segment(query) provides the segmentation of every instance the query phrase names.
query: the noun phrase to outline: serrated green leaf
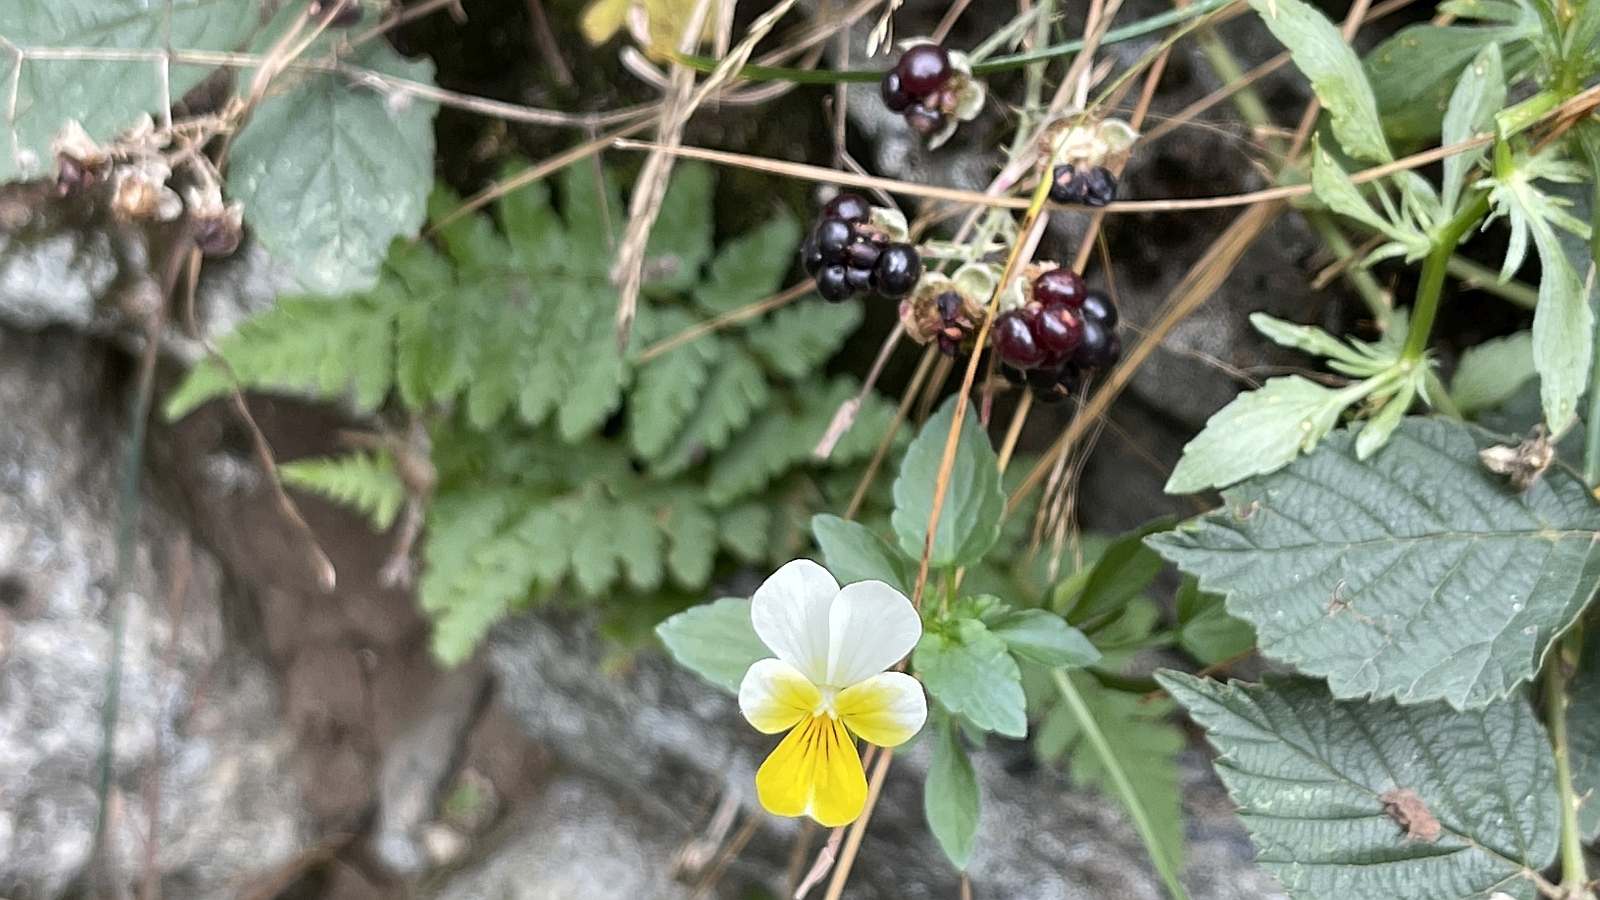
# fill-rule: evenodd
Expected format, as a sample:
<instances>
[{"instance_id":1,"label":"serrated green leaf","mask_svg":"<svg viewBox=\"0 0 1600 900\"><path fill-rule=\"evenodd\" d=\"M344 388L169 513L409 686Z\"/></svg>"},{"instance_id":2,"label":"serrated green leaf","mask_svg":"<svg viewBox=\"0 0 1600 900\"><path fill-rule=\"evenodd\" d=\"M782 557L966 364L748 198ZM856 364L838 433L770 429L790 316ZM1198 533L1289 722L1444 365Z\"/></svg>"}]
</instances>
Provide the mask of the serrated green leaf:
<instances>
[{"instance_id":1,"label":"serrated green leaf","mask_svg":"<svg viewBox=\"0 0 1600 900\"><path fill-rule=\"evenodd\" d=\"M1101 658L1100 652L1081 632L1069 625L1060 617L1045 610L1030 609L1009 612L988 623L987 627L1004 641L1011 654L1051 667L1092 665Z\"/></svg>"},{"instance_id":2,"label":"serrated green leaf","mask_svg":"<svg viewBox=\"0 0 1600 900\"><path fill-rule=\"evenodd\" d=\"M1350 156L1377 162L1387 162L1393 159L1384 137L1375 99L1359 60L1335 26L1319 11L1300 0L1250 0L1250 4L1278 40L1288 48L1296 65L1309 79L1317 96L1332 118L1332 128L1345 152Z\"/></svg>"},{"instance_id":3,"label":"serrated green leaf","mask_svg":"<svg viewBox=\"0 0 1600 900\"><path fill-rule=\"evenodd\" d=\"M1227 610L1256 626L1263 652L1328 680L1336 697L1391 696L1408 704L1443 699L1459 708L1480 707L1507 696L1535 673L1552 636L1568 626L1600 584L1600 511L1578 478L1554 467L1531 489L1517 494L1480 465L1477 450L1497 442L1488 432L1445 420L1409 418L1386 446L1364 462L1355 458L1352 435L1340 433L1280 473L1251 480L1224 494L1228 505L1172 532L1150 538L1148 543L1185 571L1199 576L1202 589L1227 594Z\"/></svg>"},{"instance_id":4,"label":"serrated green leaf","mask_svg":"<svg viewBox=\"0 0 1600 900\"><path fill-rule=\"evenodd\" d=\"M1372 359L1348 343L1315 326L1301 325L1278 319L1263 312L1254 312L1249 315L1250 324L1261 334L1281 346L1297 349L1313 355L1342 361L1353 366L1370 364Z\"/></svg>"},{"instance_id":5,"label":"serrated green leaf","mask_svg":"<svg viewBox=\"0 0 1600 900\"><path fill-rule=\"evenodd\" d=\"M1260 389L1242 393L1208 420L1204 429L1186 447L1164 490L1172 494L1194 493L1211 487L1224 487L1254 475L1275 471L1304 453L1312 450L1336 426L1340 414L1355 398L1348 388L1342 391L1325 388L1299 376L1284 376L1268 380Z\"/></svg>"},{"instance_id":6,"label":"serrated green leaf","mask_svg":"<svg viewBox=\"0 0 1600 900\"><path fill-rule=\"evenodd\" d=\"M728 447L734 435L749 425L756 412L768 406L774 395L759 365L748 352L734 344L728 343L723 347L721 364L717 365L700 395L698 403L674 441L652 466L652 471L660 477L675 474L691 466L709 451L719 451ZM714 503L724 502L731 496L723 494ZM764 416L759 424L772 421L772 416ZM747 442L742 439L739 450L745 450Z\"/></svg>"},{"instance_id":7,"label":"serrated green leaf","mask_svg":"<svg viewBox=\"0 0 1600 900\"><path fill-rule=\"evenodd\" d=\"M302 284L315 291L334 293L370 288L393 238L415 235L422 222L432 181L434 102L409 94L384 94L336 74L310 74L284 93L262 100L232 146L228 173L230 194L244 205L245 216L265 245L288 260ZM386 41L371 41L350 52L350 65L431 85L434 65L428 60L407 61L396 54ZM240 75L247 83L254 73L245 69Z\"/></svg>"},{"instance_id":8,"label":"serrated green leaf","mask_svg":"<svg viewBox=\"0 0 1600 900\"><path fill-rule=\"evenodd\" d=\"M646 243L645 288L653 293L677 294L689 289L699 280L700 270L711 254L713 225L711 215L713 180L711 169L700 162L684 162L675 167L655 223Z\"/></svg>"},{"instance_id":9,"label":"serrated green leaf","mask_svg":"<svg viewBox=\"0 0 1600 900\"><path fill-rule=\"evenodd\" d=\"M1547 421L1553 431L1562 431L1576 415L1578 402L1587 385L1593 350L1592 338L1594 317L1582 283L1550 226L1545 220L1536 218L1529 224L1539 253L1542 271L1532 332L1534 365L1540 376L1541 398Z\"/></svg>"},{"instance_id":10,"label":"serrated green leaf","mask_svg":"<svg viewBox=\"0 0 1600 900\"><path fill-rule=\"evenodd\" d=\"M1185 576L1175 596L1179 626L1178 645L1205 667L1242 655L1252 649L1256 642L1254 629L1247 623L1228 614L1222 595L1200 590L1196 578Z\"/></svg>"},{"instance_id":11,"label":"serrated green leaf","mask_svg":"<svg viewBox=\"0 0 1600 900\"><path fill-rule=\"evenodd\" d=\"M913 652L912 663L929 694L951 712L962 715L978 728L1021 739L1026 733L1025 699L1020 682L1020 672L1004 641L975 619L958 619L926 630Z\"/></svg>"},{"instance_id":12,"label":"serrated green leaf","mask_svg":"<svg viewBox=\"0 0 1600 900\"><path fill-rule=\"evenodd\" d=\"M713 466L707 485L707 499L714 504L725 504L766 487L774 477L799 465L814 461L813 449L824 435L837 408L856 393L856 385L852 379L842 375L830 381L825 388L813 387L790 399L792 403L777 404L764 410L756 422L741 432ZM841 441L830 458L834 463L853 458L846 441ZM880 436L884 426L880 418L876 424ZM858 421L857 427L875 427Z\"/></svg>"},{"instance_id":13,"label":"serrated green leaf","mask_svg":"<svg viewBox=\"0 0 1600 900\"><path fill-rule=\"evenodd\" d=\"M930 566L939 569L977 564L996 540L1005 500L998 473L998 458L970 408L963 421L939 518L930 547ZM953 423L956 398L951 397L928 420L906 451L894 489L895 507L891 519L901 550L909 557L921 560L945 446Z\"/></svg>"},{"instance_id":14,"label":"serrated green leaf","mask_svg":"<svg viewBox=\"0 0 1600 900\"><path fill-rule=\"evenodd\" d=\"M791 216L780 216L767 222L760 227L723 245L710 266L707 278L692 291L695 302L705 312L712 315L727 313L773 294L779 289L785 274L793 263L800 238L800 224Z\"/></svg>"},{"instance_id":15,"label":"serrated green leaf","mask_svg":"<svg viewBox=\"0 0 1600 900\"><path fill-rule=\"evenodd\" d=\"M717 549L718 525L716 518L698 503L683 501L671 505L670 519L660 525L670 544L665 563L675 579L682 587L695 590L704 588L709 581Z\"/></svg>"},{"instance_id":16,"label":"serrated green leaf","mask_svg":"<svg viewBox=\"0 0 1600 900\"><path fill-rule=\"evenodd\" d=\"M720 543L748 563L763 560L767 556L768 538L773 518L772 512L759 503L745 503L731 508L722 513L719 520L719 539Z\"/></svg>"},{"instance_id":17,"label":"serrated green leaf","mask_svg":"<svg viewBox=\"0 0 1600 900\"><path fill-rule=\"evenodd\" d=\"M658 459L679 435L705 396L704 392L714 367L723 355L723 340L715 334L706 334L654 357L639 367L633 389L628 398L630 444L646 460ZM696 321L682 310L668 309L660 311L659 320L663 330L670 335L690 326Z\"/></svg>"},{"instance_id":18,"label":"serrated green leaf","mask_svg":"<svg viewBox=\"0 0 1600 900\"><path fill-rule=\"evenodd\" d=\"M1359 426L1355 440L1355 451L1358 459L1365 460L1386 444L1412 405L1420 385L1424 384L1427 372L1425 368L1419 367L1412 370L1402 378L1395 393L1387 398L1375 398L1374 402L1382 401L1382 407Z\"/></svg>"},{"instance_id":19,"label":"serrated green leaf","mask_svg":"<svg viewBox=\"0 0 1600 900\"><path fill-rule=\"evenodd\" d=\"M80 123L92 139L103 143L130 129L141 115L168 108L211 72L211 67L182 64L156 58L123 60L88 58L97 50L157 51L163 49L234 51L258 20L254 0L174 0L156 4L143 0L9 0L0 31L0 113L6 125L0 157L0 183L49 175L55 166L50 144L69 119ZM87 48L83 58L37 58L36 51L61 51L66 48Z\"/></svg>"},{"instance_id":20,"label":"serrated green leaf","mask_svg":"<svg viewBox=\"0 0 1600 900\"><path fill-rule=\"evenodd\" d=\"M1442 122L1441 141L1446 145L1462 142L1476 134L1493 131L1495 113L1504 107L1506 90L1504 73L1499 45L1491 42L1480 51L1469 65L1465 66L1451 96ZM1480 149L1452 154L1443 160L1442 205L1451 215L1455 213L1467 170L1484 157L1484 151Z\"/></svg>"},{"instance_id":21,"label":"serrated green leaf","mask_svg":"<svg viewBox=\"0 0 1600 900\"><path fill-rule=\"evenodd\" d=\"M747 670L756 662L774 656L754 631L750 615L750 600L746 598L722 598L712 603L694 607L669 618L656 627L656 633L676 662L728 693L736 694Z\"/></svg>"},{"instance_id":22,"label":"serrated green leaf","mask_svg":"<svg viewBox=\"0 0 1600 900\"><path fill-rule=\"evenodd\" d=\"M857 522L848 521L830 514L818 514L811 518L811 529L829 571L843 584L867 580L882 580L908 596L915 576L911 563L869 528Z\"/></svg>"},{"instance_id":23,"label":"serrated green leaf","mask_svg":"<svg viewBox=\"0 0 1600 900\"><path fill-rule=\"evenodd\" d=\"M278 465L278 473L283 482L319 494L356 509L366 515L379 533L388 530L406 497L405 488L394 468L392 457L381 451L370 455L359 452L336 458L302 459Z\"/></svg>"},{"instance_id":24,"label":"serrated green leaf","mask_svg":"<svg viewBox=\"0 0 1600 900\"><path fill-rule=\"evenodd\" d=\"M1336 702L1322 684L1304 679L1273 679L1262 685L1225 685L1168 672L1156 677L1207 731L1210 742L1220 751L1216 766L1260 852L1256 861L1297 899L1316 900L1381 897L1405 900L1488 896L1498 890L1528 900L1537 895L1529 874L1549 866L1556 852L1557 814L1553 764L1546 735L1525 701L1514 699L1471 712L1455 712L1443 704L1400 706L1390 702ZM1412 839L1385 806L1404 789L1421 805L1412 811ZM1430 829L1424 813L1437 821L1438 836L1427 840Z\"/></svg>"},{"instance_id":25,"label":"serrated green leaf","mask_svg":"<svg viewBox=\"0 0 1600 900\"><path fill-rule=\"evenodd\" d=\"M971 856L980 816L980 801L975 773L965 750L960 742L959 731L947 721L936 728L933 755L924 784L924 807L929 827L947 857L958 870L965 871Z\"/></svg>"},{"instance_id":26,"label":"serrated green leaf","mask_svg":"<svg viewBox=\"0 0 1600 900\"><path fill-rule=\"evenodd\" d=\"M1530 332L1523 331L1504 337L1491 339L1463 351L1450 385L1451 399L1464 414L1501 405L1537 374L1533 364L1532 337Z\"/></svg>"},{"instance_id":27,"label":"serrated green leaf","mask_svg":"<svg viewBox=\"0 0 1600 900\"><path fill-rule=\"evenodd\" d=\"M394 319L399 301L397 290L381 286L374 292L345 299L281 298L276 307L246 321L219 342L219 351L242 387L260 390L301 393L320 398L335 398L349 389L358 408L373 409L384 399L392 384ZM163 411L170 420L179 419L207 400L227 393L233 385L225 370L208 358L196 365L167 399Z\"/></svg>"},{"instance_id":28,"label":"serrated green leaf","mask_svg":"<svg viewBox=\"0 0 1600 900\"><path fill-rule=\"evenodd\" d=\"M768 320L748 330L746 340L751 350L773 371L794 382L812 375L836 353L861 322L861 307L857 304L832 304L819 300L807 300L781 307Z\"/></svg>"}]
</instances>

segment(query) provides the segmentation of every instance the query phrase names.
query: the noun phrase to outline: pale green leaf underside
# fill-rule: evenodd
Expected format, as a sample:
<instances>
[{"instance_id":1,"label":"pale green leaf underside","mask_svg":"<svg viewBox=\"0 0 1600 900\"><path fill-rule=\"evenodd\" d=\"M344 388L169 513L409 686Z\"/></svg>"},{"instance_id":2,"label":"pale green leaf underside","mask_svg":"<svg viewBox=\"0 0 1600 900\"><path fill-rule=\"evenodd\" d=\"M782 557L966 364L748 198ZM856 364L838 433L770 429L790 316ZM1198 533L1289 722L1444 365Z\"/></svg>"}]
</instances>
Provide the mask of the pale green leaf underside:
<instances>
[{"instance_id":1,"label":"pale green leaf underside","mask_svg":"<svg viewBox=\"0 0 1600 900\"><path fill-rule=\"evenodd\" d=\"M1499 405L1514 395L1530 379L1536 375L1533 363L1532 336L1528 331L1522 331L1504 337L1491 339L1463 351L1450 385L1450 397L1465 414Z\"/></svg>"},{"instance_id":2,"label":"pale green leaf underside","mask_svg":"<svg viewBox=\"0 0 1600 900\"><path fill-rule=\"evenodd\" d=\"M5 122L4 149L0 154L0 182L49 174L53 167L49 144L67 120L77 120L95 140L103 142L128 129L142 113L153 113L169 105L205 77L211 67L171 64L163 81L164 61L157 58L127 61L26 58L29 50L60 51L67 48L157 50L166 47L191 50L234 50L258 19L255 0L7 0L0 34L0 117Z\"/></svg>"},{"instance_id":3,"label":"pale green leaf underside","mask_svg":"<svg viewBox=\"0 0 1600 900\"><path fill-rule=\"evenodd\" d=\"M265 244L288 260L302 284L312 291L335 293L370 288L394 237L414 235L422 222L432 184L433 117L438 105L409 95L386 95L334 74L318 74L261 103L232 147L229 172L229 193L244 204L245 215ZM431 84L432 62L403 60L383 41L373 41L353 52L351 63L394 76Z\"/></svg>"},{"instance_id":4,"label":"pale green leaf underside","mask_svg":"<svg viewBox=\"0 0 1600 900\"><path fill-rule=\"evenodd\" d=\"M1220 754L1216 766L1259 850L1257 862L1297 900L1344 900L1381 897L1393 900L1461 900L1486 897L1496 891L1531 900L1536 890L1524 871L1548 866L1556 851L1557 817L1553 762L1544 730L1520 698L1472 712L1455 712L1443 704L1413 705L1334 701L1321 683L1305 679L1271 679L1264 685L1226 685L1169 672L1157 677L1205 730ZM1400 787L1412 790L1442 826L1437 840L1407 839L1404 828L1387 814L1381 796Z\"/></svg>"},{"instance_id":5,"label":"pale green leaf underside","mask_svg":"<svg viewBox=\"0 0 1600 900\"><path fill-rule=\"evenodd\" d=\"M1364 461L1356 460L1352 434L1338 434L1282 472L1250 481L1226 493L1227 506L1147 542L1199 580L1202 588L1227 595L1227 611L1255 625L1263 652L1328 680L1336 697L1372 695L1413 703L1443 698L1458 708L1479 707L1503 697L1534 674L1552 636L1572 622L1600 579L1600 514L1580 481L1556 468L1521 495L1480 467L1477 449L1496 442L1492 435L1455 422L1415 418L1406 420L1385 447Z\"/></svg>"},{"instance_id":6,"label":"pale green leaf underside","mask_svg":"<svg viewBox=\"0 0 1600 900\"><path fill-rule=\"evenodd\" d=\"M1331 116L1334 133L1348 155L1376 162L1387 162L1392 158L1380 124L1376 101L1360 61L1334 25L1321 12L1300 0L1250 0L1252 7L1278 40L1288 48L1296 65L1311 82L1314 91Z\"/></svg>"},{"instance_id":7,"label":"pale green leaf underside","mask_svg":"<svg viewBox=\"0 0 1600 900\"><path fill-rule=\"evenodd\" d=\"M676 661L714 685L730 693L737 693L745 673L754 662L773 655L755 634L750 616L750 600L743 598L724 598L712 603L692 608L669 618L657 627L656 633Z\"/></svg>"},{"instance_id":8,"label":"pale green leaf underside","mask_svg":"<svg viewBox=\"0 0 1600 900\"><path fill-rule=\"evenodd\" d=\"M1275 471L1318 444L1335 426L1339 415L1348 402L1339 392L1314 383L1300 376L1284 376L1268 380L1260 389L1242 393L1208 420L1204 429L1184 448L1184 453L1164 489L1173 494L1192 493L1212 487L1224 487L1251 476Z\"/></svg>"},{"instance_id":9,"label":"pale green leaf underside","mask_svg":"<svg viewBox=\"0 0 1600 900\"><path fill-rule=\"evenodd\" d=\"M970 859L980 815L980 801L976 777L970 761L960 743L959 730L947 721L937 728L932 761L929 768L924 790L924 807L930 830L953 865L964 872Z\"/></svg>"}]
</instances>

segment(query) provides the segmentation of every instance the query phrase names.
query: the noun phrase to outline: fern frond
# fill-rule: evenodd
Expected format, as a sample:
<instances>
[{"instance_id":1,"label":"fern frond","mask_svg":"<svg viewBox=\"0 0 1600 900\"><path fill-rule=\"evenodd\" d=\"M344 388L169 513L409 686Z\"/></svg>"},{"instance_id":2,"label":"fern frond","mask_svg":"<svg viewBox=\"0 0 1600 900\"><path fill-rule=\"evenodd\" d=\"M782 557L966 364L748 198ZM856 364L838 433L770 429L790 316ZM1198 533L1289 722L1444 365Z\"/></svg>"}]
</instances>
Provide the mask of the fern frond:
<instances>
[{"instance_id":1,"label":"fern frond","mask_svg":"<svg viewBox=\"0 0 1600 900\"><path fill-rule=\"evenodd\" d=\"M394 467L392 458L385 452L379 451L372 454L358 452L340 457L296 460L278 465L279 478L286 484L301 488L355 508L366 515L379 533L389 530L406 496L405 488Z\"/></svg>"}]
</instances>

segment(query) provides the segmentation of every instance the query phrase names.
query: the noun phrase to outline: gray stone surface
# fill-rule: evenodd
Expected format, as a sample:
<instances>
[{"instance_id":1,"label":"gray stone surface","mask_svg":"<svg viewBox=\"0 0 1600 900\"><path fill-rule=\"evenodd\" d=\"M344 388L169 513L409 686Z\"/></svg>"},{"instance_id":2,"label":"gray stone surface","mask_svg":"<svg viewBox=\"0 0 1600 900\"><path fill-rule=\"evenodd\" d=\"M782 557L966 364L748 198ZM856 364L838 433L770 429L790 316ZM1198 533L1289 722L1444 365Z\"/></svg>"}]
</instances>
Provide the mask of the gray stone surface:
<instances>
[{"instance_id":1,"label":"gray stone surface","mask_svg":"<svg viewBox=\"0 0 1600 900\"><path fill-rule=\"evenodd\" d=\"M600 675L602 646L583 623L558 623L527 615L498 629L491 640L489 657L500 678L502 700L528 733L573 770L598 782L615 802L626 802L645 827L691 839L713 800L731 794L739 799L743 816L757 816L763 824L723 883L723 896L739 896L750 887L777 892L798 824L760 812L753 798L753 772L773 742L746 726L733 699L656 656L640 653L623 673ZM1108 801L1069 789L1057 773L1039 769L1017 777L1004 772L994 752L976 757L985 803L981 836L972 867L974 897L1000 900L1158 900L1164 895L1135 834ZM956 877L925 829L920 792L928 748L920 746L898 755L854 870L847 897L905 900L956 896ZM1187 881L1196 900L1240 900L1283 896L1251 863L1251 847L1197 760L1191 766L1196 790L1211 789L1210 814L1193 818ZM489 857L489 868L523 852L524 844L512 840ZM646 866L666 872L673 858L658 843ZM537 828L565 828L558 819Z\"/></svg>"},{"instance_id":2,"label":"gray stone surface","mask_svg":"<svg viewBox=\"0 0 1600 900\"><path fill-rule=\"evenodd\" d=\"M537 801L524 809L504 828L508 837L493 855L449 880L434 896L438 900L633 900L685 900L692 892L684 885L671 881L666 863L675 849L675 841L625 807L606 784L587 778L567 774L550 783Z\"/></svg>"},{"instance_id":3,"label":"gray stone surface","mask_svg":"<svg viewBox=\"0 0 1600 900\"><path fill-rule=\"evenodd\" d=\"M121 404L106 398L105 350L61 330L39 335L0 329L0 799L0 895L15 900L53 900L86 876L98 810L96 790L102 735L100 716L118 616L122 624L122 676L114 745L107 872L121 886L134 887L153 874L167 900L233 896L242 879L271 868L303 848L306 837L298 800L283 767L290 748L276 729L276 701L269 675L260 664L225 648L219 606L223 577L212 556L190 544L184 527L145 502L138 513L131 577L120 589L116 577L116 501L123 443L115 433Z\"/></svg>"}]
</instances>

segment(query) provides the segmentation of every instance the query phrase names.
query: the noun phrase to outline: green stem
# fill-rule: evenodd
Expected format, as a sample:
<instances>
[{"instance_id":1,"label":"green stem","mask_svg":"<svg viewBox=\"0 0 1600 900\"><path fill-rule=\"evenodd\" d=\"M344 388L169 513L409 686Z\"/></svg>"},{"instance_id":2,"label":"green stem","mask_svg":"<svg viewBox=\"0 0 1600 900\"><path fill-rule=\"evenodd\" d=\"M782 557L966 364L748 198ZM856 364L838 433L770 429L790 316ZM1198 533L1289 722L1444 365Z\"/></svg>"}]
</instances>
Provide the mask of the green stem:
<instances>
[{"instance_id":1,"label":"green stem","mask_svg":"<svg viewBox=\"0 0 1600 900\"><path fill-rule=\"evenodd\" d=\"M1350 259L1357 252L1327 211L1320 210L1305 210L1303 215L1337 259L1347 260L1343 273L1361 297L1380 332L1387 329L1392 309L1392 298L1359 260Z\"/></svg>"},{"instance_id":2,"label":"green stem","mask_svg":"<svg viewBox=\"0 0 1600 900\"><path fill-rule=\"evenodd\" d=\"M1435 371L1430 367L1425 376L1426 382L1427 398L1431 407L1440 414L1458 421L1465 420L1463 413L1453 400Z\"/></svg>"},{"instance_id":3,"label":"green stem","mask_svg":"<svg viewBox=\"0 0 1600 900\"><path fill-rule=\"evenodd\" d=\"M1583 478L1592 490L1600 485L1600 352L1593 355L1588 395L1589 407L1585 423L1586 428L1583 469ZM1594 340L1600 340L1600 317L1596 317Z\"/></svg>"},{"instance_id":4,"label":"green stem","mask_svg":"<svg viewBox=\"0 0 1600 900\"><path fill-rule=\"evenodd\" d=\"M1473 289L1494 295L1526 309L1535 309L1538 294L1536 289L1515 280L1500 282L1498 271L1459 255L1452 255L1447 266L1450 275L1468 284Z\"/></svg>"},{"instance_id":5,"label":"green stem","mask_svg":"<svg viewBox=\"0 0 1600 900\"><path fill-rule=\"evenodd\" d=\"M1066 670L1058 668L1052 674L1058 690L1082 729L1085 737L1099 758L1136 829L1144 842L1161 879L1174 900L1189 900L1186 891L1178 879L1174 861L1168 858L1155 832L1150 816L1139 799L1126 772L1104 736L1082 696L1072 682Z\"/></svg>"},{"instance_id":6,"label":"green stem","mask_svg":"<svg viewBox=\"0 0 1600 900\"><path fill-rule=\"evenodd\" d=\"M1588 880L1583 844L1577 817L1579 802L1573 787L1566 717L1567 697L1565 671L1569 661L1575 660L1580 650L1578 629L1574 628L1561 639L1545 666L1545 689L1549 732L1556 768L1556 777L1560 806L1560 848L1563 896L1579 897Z\"/></svg>"},{"instance_id":7,"label":"green stem","mask_svg":"<svg viewBox=\"0 0 1600 900\"><path fill-rule=\"evenodd\" d=\"M1400 360L1420 364L1423 359L1448 268L1449 261L1462 238L1486 215L1489 209L1489 197L1487 192L1482 192L1433 234L1433 246L1423 264L1421 277L1413 307L1409 336L1400 356Z\"/></svg>"},{"instance_id":8,"label":"green stem","mask_svg":"<svg viewBox=\"0 0 1600 900\"><path fill-rule=\"evenodd\" d=\"M799 84L833 84L841 82L876 82L883 77L883 70L814 70L746 65L737 72L737 77L751 81L786 81ZM1229 5L1236 0L1200 0L1191 5L1107 31L1100 42L1102 46L1139 37L1217 10ZM1080 39L1049 46L1031 52L995 58L972 66L974 75L985 75L1017 68L1033 63L1048 61L1077 52L1085 47L1085 41ZM670 53L673 62L701 72L713 72L721 61L710 57Z\"/></svg>"}]
</instances>

